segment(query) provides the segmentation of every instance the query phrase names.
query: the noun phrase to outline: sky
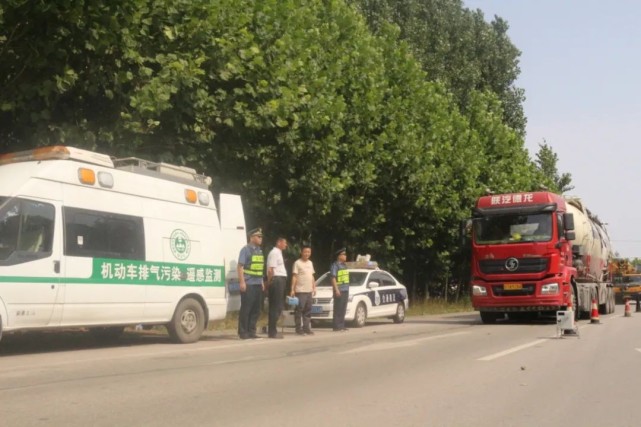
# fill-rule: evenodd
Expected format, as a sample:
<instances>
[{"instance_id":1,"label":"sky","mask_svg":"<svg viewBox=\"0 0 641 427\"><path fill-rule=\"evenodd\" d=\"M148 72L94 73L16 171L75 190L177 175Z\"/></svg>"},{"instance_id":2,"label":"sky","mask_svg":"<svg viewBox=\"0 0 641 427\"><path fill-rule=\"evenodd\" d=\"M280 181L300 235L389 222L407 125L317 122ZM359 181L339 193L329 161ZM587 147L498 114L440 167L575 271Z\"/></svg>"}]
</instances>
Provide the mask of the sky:
<instances>
[{"instance_id":1,"label":"sky","mask_svg":"<svg viewBox=\"0 0 641 427\"><path fill-rule=\"evenodd\" d=\"M520 65L521 74L515 86L525 89L526 145L533 159L544 140L559 157L557 167L560 173L571 173L574 189L565 194L581 197L585 206L606 224L615 254L627 258L641 258L641 192L637 187L641 182L641 0L463 0L464 6L473 10L480 9L488 22L499 16L509 23L508 37L521 52Z\"/></svg>"}]
</instances>

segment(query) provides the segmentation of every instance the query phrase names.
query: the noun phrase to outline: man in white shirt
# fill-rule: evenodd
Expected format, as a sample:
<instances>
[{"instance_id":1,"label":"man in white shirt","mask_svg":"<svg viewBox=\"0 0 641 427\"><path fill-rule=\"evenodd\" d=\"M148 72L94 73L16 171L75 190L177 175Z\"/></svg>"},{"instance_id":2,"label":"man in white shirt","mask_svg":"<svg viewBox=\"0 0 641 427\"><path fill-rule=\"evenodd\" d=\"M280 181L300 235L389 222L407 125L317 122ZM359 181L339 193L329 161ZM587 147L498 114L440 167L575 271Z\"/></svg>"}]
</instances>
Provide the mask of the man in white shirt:
<instances>
[{"instance_id":1,"label":"man in white shirt","mask_svg":"<svg viewBox=\"0 0 641 427\"><path fill-rule=\"evenodd\" d=\"M270 252L267 259L267 273L268 295L269 306L268 321L268 334L269 338L283 338L283 336L277 333L277 323L283 309L284 303L284 296L287 279L287 273L284 262L282 251L287 248L287 241L284 237L279 237L274 248Z\"/></svg>"},{"instance_id":2,"label":"man in white shirt","mask_svg":"<svg viewBox=\"0 0 641 427\"><path fill-rule=\"evenodd\" d=\"M312 261L310 260L311 252L311 247L307 245L303 245L301 252L301 256L294 264L292 272L293 277L292 282L291 296L296 296L299 302L295 310L295 321L296 333L299 335L313 335L311 328L311 317L312 299L316 292L315 278L314 277L315 272Z\"/></svg>"}]
</instances>

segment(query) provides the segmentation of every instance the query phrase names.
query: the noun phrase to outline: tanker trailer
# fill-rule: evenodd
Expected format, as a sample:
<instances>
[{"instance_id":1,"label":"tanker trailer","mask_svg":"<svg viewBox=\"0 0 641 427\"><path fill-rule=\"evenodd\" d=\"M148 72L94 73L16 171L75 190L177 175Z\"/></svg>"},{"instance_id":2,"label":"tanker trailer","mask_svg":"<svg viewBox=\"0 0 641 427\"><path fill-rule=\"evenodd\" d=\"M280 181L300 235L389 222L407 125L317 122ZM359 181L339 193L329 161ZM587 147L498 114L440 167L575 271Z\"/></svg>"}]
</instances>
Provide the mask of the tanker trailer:
<instances>
[{"instance_id":1,"label":"tanker trailer","mask_svg":"<svg viewBox=\"0 0 641 427\"><path fill-rule=\"evenodd\" d=\"M579 198L573 197L565 197L567 205L567 212L573 214L575 237L572 243L573 265L576 269L575 282L578 314L590 313L592 299L596 300L599 306L599 311L604 314L613 312L615 307L614 292L608 267L612 257L612 250L610 240L607 232L600 221L592 215Z\"/></svg>"}]
</instances>

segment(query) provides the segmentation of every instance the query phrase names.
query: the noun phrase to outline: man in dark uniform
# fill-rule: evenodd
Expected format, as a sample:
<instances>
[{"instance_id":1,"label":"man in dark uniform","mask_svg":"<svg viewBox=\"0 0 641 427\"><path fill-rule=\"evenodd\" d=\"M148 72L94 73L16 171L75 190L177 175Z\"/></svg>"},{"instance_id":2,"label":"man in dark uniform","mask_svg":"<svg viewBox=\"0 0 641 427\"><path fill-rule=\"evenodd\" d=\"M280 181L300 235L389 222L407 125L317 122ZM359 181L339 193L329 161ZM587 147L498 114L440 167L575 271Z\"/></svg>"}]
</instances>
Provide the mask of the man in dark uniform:
<instances>
[{"instance_id":1,"label":"man in dark uniform","mask_svg":"<svg viewBox=\"0 0 641 427\"><path fill-rule=\"evenodd\" d=\"M335 252L336 260L330 267L330 272L334 295L333 302L333 331L347 331L345 324L345 318L349 295L349 272L345 263L346 259L346 248L342 248Z\"/></svg>"},{"instance_id":2,"label":"man in dark uniform","mask_svg":"<svg viewBox=\"0 0 641 427\"><path fill-rule=\"evenodd\" d=\"M249 243L241 249L238 260L238 265L237 269L240 285L241 299L241 303L238 321L238 334L241 339L256 339L260 338L256 334L256 326L260 311L260 305L264 289L263 275L264 273L264 257L261 248L263 234L261 228L255 228L249 232Z\"/></svg>"}]
</instances>

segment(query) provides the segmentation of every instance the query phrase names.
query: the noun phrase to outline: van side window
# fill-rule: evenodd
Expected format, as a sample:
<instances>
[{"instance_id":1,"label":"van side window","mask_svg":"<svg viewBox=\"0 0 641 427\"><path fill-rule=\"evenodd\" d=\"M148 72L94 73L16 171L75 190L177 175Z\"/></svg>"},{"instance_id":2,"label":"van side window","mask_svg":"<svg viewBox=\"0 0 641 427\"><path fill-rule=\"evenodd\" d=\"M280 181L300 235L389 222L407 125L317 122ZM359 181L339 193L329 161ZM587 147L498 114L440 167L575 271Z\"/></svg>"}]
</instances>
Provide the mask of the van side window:
<instances>
[{"instance_id":1,"label":"van side window","mask_svg":"<svg viewBox=\"0 0 641 427\"><path fill-rule=\"evenodd\" d=\"M16 198L14 199L5 199L0 210L0 262L4 265L13 265L48 257L52 251L55 211L54 205L30 200Z\"/></svg>"},{"instance_id":2,"label":"van side window","mask_svg":"<svg viewBox=\"0 0 641 427\"><path fill-rule=\"evenodd\" d=\"M63 208L65 244L63 253L70 256L145 260L145 249L143 219L138 217L76 208L67 207Z\"/></svg>"}]
</instances>

